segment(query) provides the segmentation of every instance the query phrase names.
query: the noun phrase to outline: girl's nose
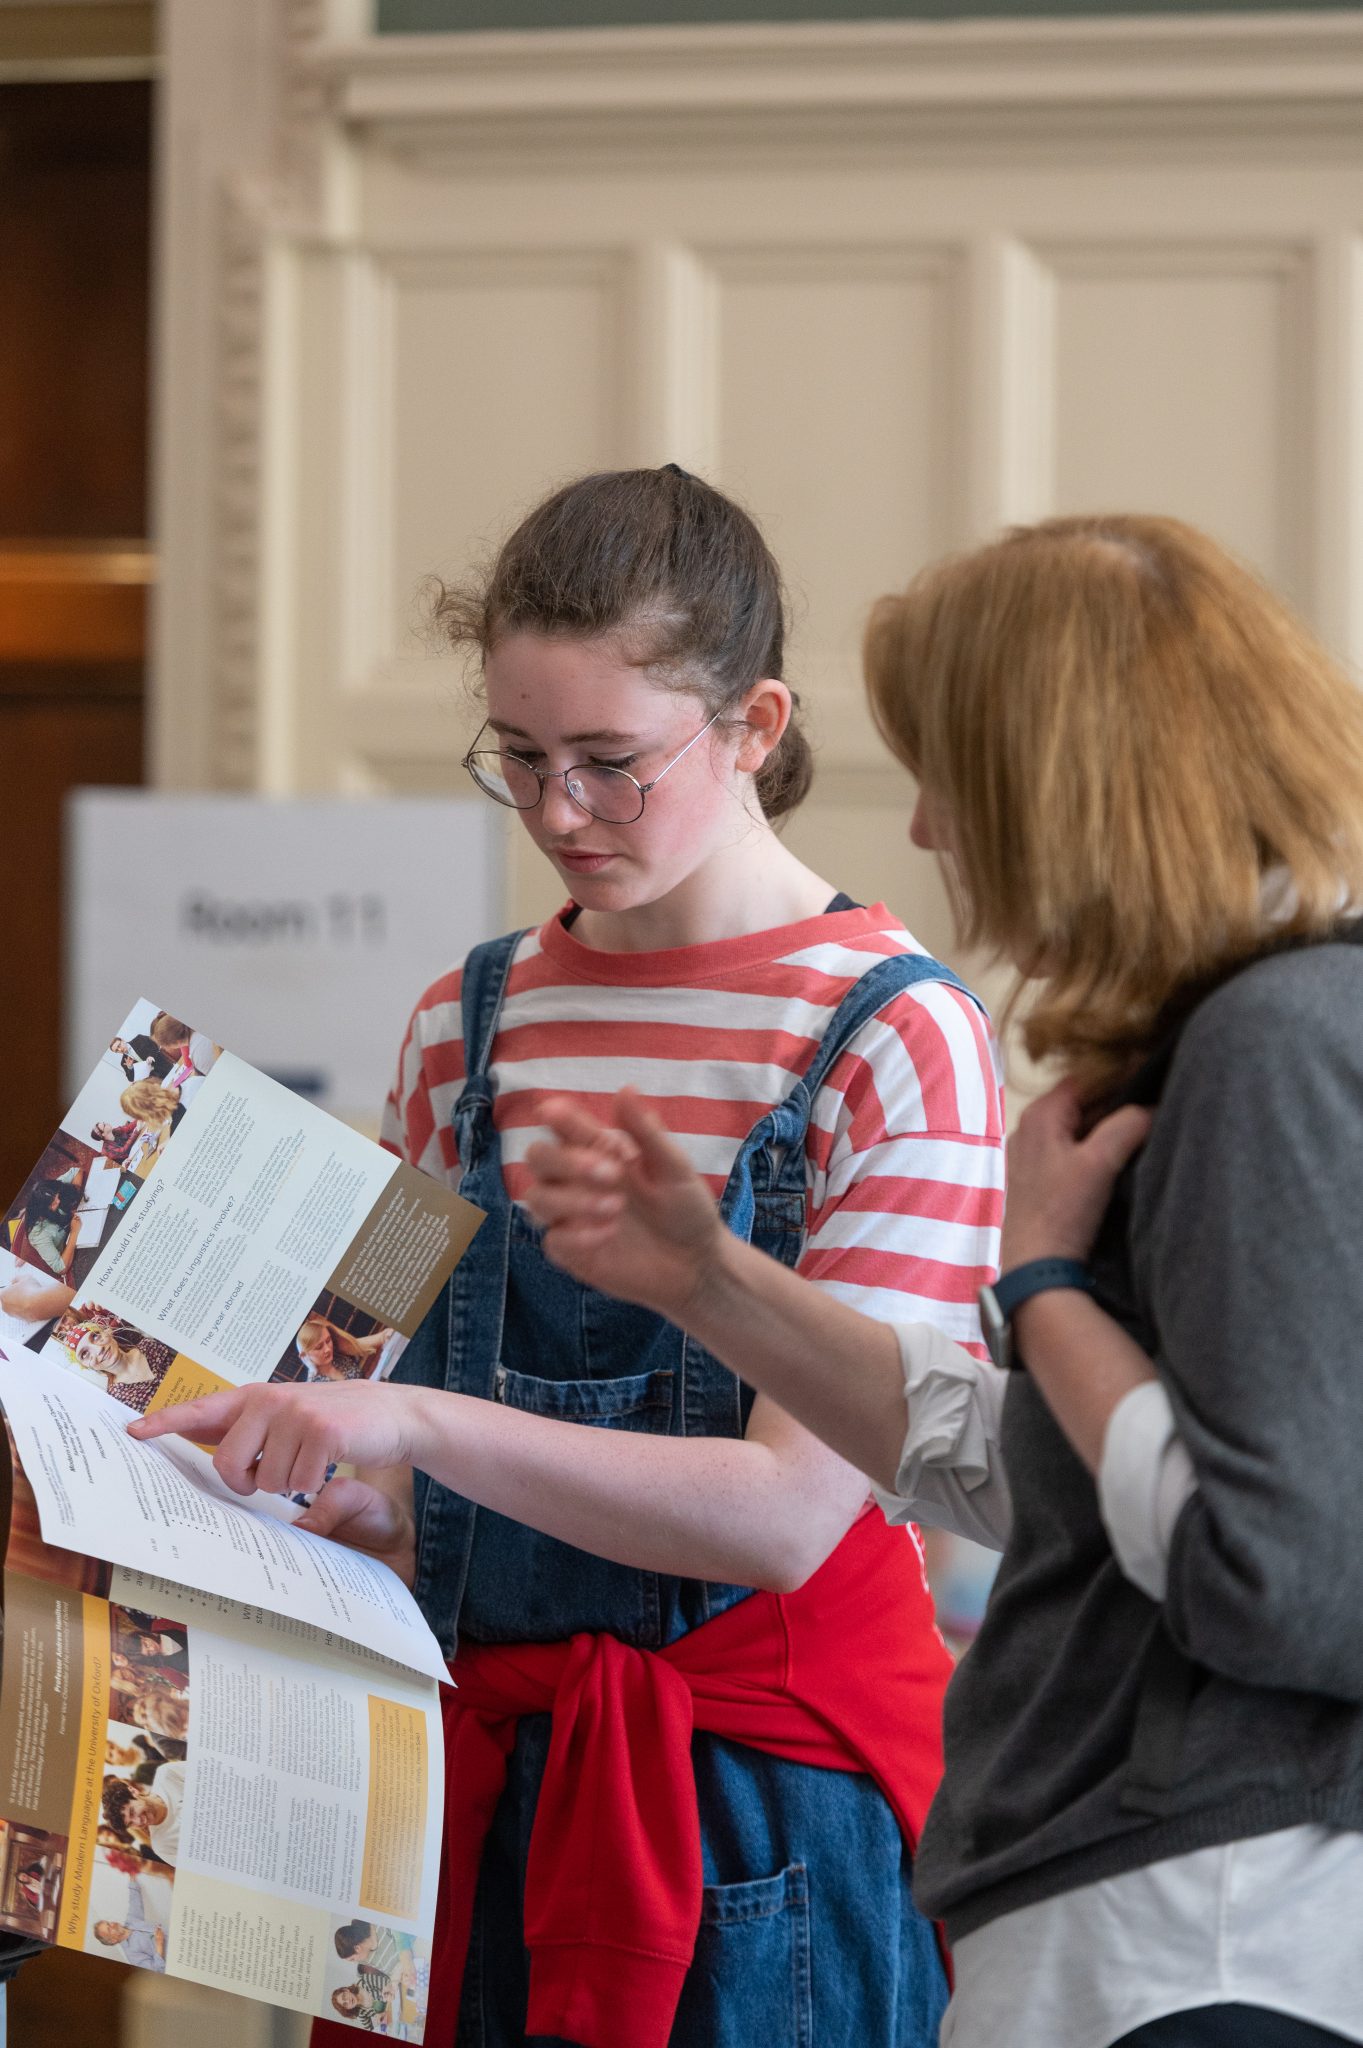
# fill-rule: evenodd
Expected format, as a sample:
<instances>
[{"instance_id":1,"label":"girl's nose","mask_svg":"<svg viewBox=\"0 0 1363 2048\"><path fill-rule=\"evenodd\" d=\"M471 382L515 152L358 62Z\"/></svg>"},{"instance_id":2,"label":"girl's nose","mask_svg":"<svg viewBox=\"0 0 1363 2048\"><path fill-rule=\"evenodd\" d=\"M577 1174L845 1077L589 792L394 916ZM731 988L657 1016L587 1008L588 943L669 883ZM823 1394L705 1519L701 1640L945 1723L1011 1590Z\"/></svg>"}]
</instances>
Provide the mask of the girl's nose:
<instances>
[{"instance_id":1,"label":"girl's nose","mask_svg":"<svg viewBox=\"0 0 1363 2048\"><path fill-rule=\"evenodd\" d=\"M568 834L587 822L588 815L569 794L563 778L559 777L546 782L541 806L546 830L558 834Z\"/></svg>"}]
</instances>

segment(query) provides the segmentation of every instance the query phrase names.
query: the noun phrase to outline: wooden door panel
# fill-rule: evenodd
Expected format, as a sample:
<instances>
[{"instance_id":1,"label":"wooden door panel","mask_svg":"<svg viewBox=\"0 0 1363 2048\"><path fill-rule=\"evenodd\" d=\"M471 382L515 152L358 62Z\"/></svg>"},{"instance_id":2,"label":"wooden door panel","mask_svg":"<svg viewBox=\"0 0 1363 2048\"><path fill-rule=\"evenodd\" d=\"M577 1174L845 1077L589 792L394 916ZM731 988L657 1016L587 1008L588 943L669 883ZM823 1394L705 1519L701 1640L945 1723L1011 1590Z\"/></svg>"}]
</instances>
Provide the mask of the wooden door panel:
<instances>
[{"instance_id":1,"label":"wooden door panel","mask_svg":"<svg viewBox=\"0 0 1363 2048\"><path fill-rule=\"evenodd\" d=\"M79 783L134 785L142 780L143 711L140 696L103 698L55 688L42 696L6 696L0 671L0 761L4 762L0 826L0 867L5 905L0 912L0 1036L3 1040L3 1071L10 1077L0 1135L0 1201L8 1201L29 1172L66 1106L61 1076L63 805L67 789ZM129 962L129 989L110 991L111 1015L134 988L137 963ZM126 848L122 853L129 861L156 857L153 849Z\"/></svg>"}]
</instances>

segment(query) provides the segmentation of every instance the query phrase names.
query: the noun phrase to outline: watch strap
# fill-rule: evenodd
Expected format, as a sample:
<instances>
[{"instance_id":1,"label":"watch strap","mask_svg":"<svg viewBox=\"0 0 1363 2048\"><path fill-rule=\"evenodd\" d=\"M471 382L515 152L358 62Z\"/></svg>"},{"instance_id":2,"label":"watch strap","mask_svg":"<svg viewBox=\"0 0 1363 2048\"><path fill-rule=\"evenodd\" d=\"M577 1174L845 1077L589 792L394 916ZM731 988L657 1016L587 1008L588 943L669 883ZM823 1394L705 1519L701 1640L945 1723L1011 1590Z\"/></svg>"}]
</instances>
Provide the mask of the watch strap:
<instances>
[{"instance_id":1,"label":"watch strap","mask_svg":"<svg viewBox=\"0 0 1363 2048\"><path fill-rule=\"evenodd\" d=\"M1008 1270L994 1282L993 1291L1000 1315L1009 1321L1020 1306L1034 1294L1051 1289L1075 1289L1092 1293L1094 1282L1088 1270L1079 1260L1056 1257L1033 1260Z\"/></svg>"}]
</instances>

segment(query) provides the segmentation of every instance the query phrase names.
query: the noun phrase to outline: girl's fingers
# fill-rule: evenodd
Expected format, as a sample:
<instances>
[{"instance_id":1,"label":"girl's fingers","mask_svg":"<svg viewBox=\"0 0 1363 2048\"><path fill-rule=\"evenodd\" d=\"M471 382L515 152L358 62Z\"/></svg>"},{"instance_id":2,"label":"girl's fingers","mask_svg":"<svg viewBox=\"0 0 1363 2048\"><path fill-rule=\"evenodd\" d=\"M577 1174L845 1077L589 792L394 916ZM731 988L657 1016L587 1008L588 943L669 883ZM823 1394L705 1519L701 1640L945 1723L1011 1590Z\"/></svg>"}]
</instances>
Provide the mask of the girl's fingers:
<instances>
[{"instance_id":1,"label":"girl's fingers","mask_svg":"<svg viewBox=\"0 0 1363 2048\"><path fill-rule=\"evenodd\" d=\"M634 1090L625 1087L615 1097L616 1116L620 1125L636 1143L651 1177L680 1181L695 1178L694 1171L686 1154L670 1137L661 1119L647 1107Z\"/></svg>"},{"instance_id":2,"label":"girl's fingers","mask_svg":"<svg viewBox=\"0 0 1363 2048\"><path fill-rule=\"evenodd\" d=\"M564 1143L592 1147L609 1134L610 1127L596 1118L580 1104L567 1097L550 1097L542 1104L540 1113L543 1120Z\"/></svg>"},{"instance_id":3,"label":"girl's fingers","mask_svg":"<svg viewBox=\"0 0 1363 2048\"><path fill-rule=\"evenodd\" d=\"M606 1221L619 1217L625 1203L624 1192L608 1193L573 1186L557 1188L541 1185L526 1191L525 1202L536 1221L544 1227L579 1218Z\"/></svg>"},{"instance_id":4,"label":"girl's fingers","mask_svg":"<svg viewBox=\"0 0 1363 2048\"><path fill-rule=\"evenodd\" d=\"M243 1391L231 1390L170 1406L151 1414L137 1417L128 1425L128 1434L146 1440L172 1433L183 1435L197 1443L217 1443L235 1421L242 1408Z\"/></svg>"},{"instance_id":5,"label":"girl's fingers","mask_svg":"<svg viewBox=\"0 0 1363 2048\"><path fill-rule=\"evenodd\" d=\"M572 1270L580 1260L588 1259L615 1242L615 1232L612 1224L573 1223L559 1225L548 1230L543 1241L543 1249L553 1262Z\"/></svg>"},{"instance_id":6,"label":"girl's fingers","mask_svg":"<svg viewBox=\"0 0 1363 2048\"><path fill-rule=\"evenodd\" d=\"M281 1422L267 1428L253 1475L255 1488L266 1492L283 1494L295 1489L294 1471L305 1451L306 1440L297 1428Z\"/></svg>"},{"instance_id":7,"label":"girl's fingers","mask_svg":"<svg viewBox=\"0 0 1363 2048\"><path fill-rule=\"evenodd\" d=\"M539 1182L589 1182L601 1185L618 1185L627 1163L619 1156L560 1143L538 1141L527 1150L524 1163Z\"/></svg>"},{"instance_id":8,"label":"girl's fingers","mask_svg":"<svg viewBox=\"0 0 1363 2048\"><path fill-rule=\"evenodd\" d=\"M299 1491L315 1492L316 1497L311 1506L296 1525L319 1535L328 1536L351 1519L359 1508L370 1504L373 1490L362 1481L339 1474L324 1485L298 1488Z\"/></svg>"},{"instance_id":9,"label":"girl's fingers","mask_svg":"<svg viewBox=\"0 0 1363 2048\"><path fill-rule=\"evenodd\" d=\"M223 1481L233 1491L241 1495L249 1495L258 1488L257 1466L265 1447L268 1426L258 1412L253 1416L248 1409L223 1435L214 1458L214 1465Z\"/></svg>"},{"instance_id":10,"label":"girl's fingers","mask_svg":"<svg viewBox=\"0 0 1363 2048\"><path fill-rule=\"evenodd\" d=\"M324 1451L315 1446L305 1446L296 1457L287 1484L277 1490L283 1493L313 1494L324 1487L329 1460Z\"/></svg>"}]
</instances>

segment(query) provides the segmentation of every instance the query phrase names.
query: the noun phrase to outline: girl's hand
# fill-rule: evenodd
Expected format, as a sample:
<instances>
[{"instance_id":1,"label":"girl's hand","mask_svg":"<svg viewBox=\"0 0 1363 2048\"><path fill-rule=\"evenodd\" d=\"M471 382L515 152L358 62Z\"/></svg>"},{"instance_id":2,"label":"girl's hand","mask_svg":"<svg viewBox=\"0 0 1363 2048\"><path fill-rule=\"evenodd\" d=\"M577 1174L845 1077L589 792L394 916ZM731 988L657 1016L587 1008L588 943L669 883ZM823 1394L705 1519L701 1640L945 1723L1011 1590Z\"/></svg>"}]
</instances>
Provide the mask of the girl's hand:
<instances>
[{"instance_id":1,"label":"girl's hand","mask_svg":"<svg viewBox=\"0 0 1363 2048\"><path fill-rule=\"evenodd\" d=\"M561 1097L545 1103L542 1113L558 1142L541 1141L529 1149L526 1162L535 1179L524 1197L530 1212L546 1230L544 1245L547 1255L585 1283L682 1321L689 1305L703 1293L718 1263L725 1235L714 1197L661 1122L628 1088L614 1098L614 1126L606 1126L581 1107Z\"/></svg>"},{"instance_id":2,"label":"girl's hand","mask_svg":"<svg viewBox=\"0 0 1363 2048\"><path fill-rule=\"evenodd\" d=\"M999 1267L1004 1272L1035 1259L1061 1257L1086 1260L1119 1173L1148 1137L1152 1112L1129 1105L1104 1118L1086 1137L1079 1138L1084 1108L1074 1084L1066 1080L1029 1105L1008 1143L1006 1204Z\"/></svg>"},{"instance_id":3,"label":"girl's hand","mask_svg":"<svg viewBox=\"0 0 1363 2048\"><path fill-rule=\"evenodd\" d=\"M416 1559L414 1515L405 1511L391 1495L357 1477L337 1474L321 1488L312 1505L293 1525L364 1552L387 1564L410 1588L414 1582Z\"/></svg>"},{"instance_id":4,"label":"girl's hand","mask_svg":"<svg viewBox=\"0 0 1363 2048\"><path fill-rule=\"evenodd\" d=\"M411 1464L414 1388L358 1383L311 1385L258 1385L217 1393L140 1417L128 1425L128 1433L144 1441L174 1432L196 1443L217 1445L213 1463L224 1482L235 1492L246 1496L258 1490L284 1494L320 1491L330 1465L343 1462L382 1466Z\"/></svg>"}]
</instances>

